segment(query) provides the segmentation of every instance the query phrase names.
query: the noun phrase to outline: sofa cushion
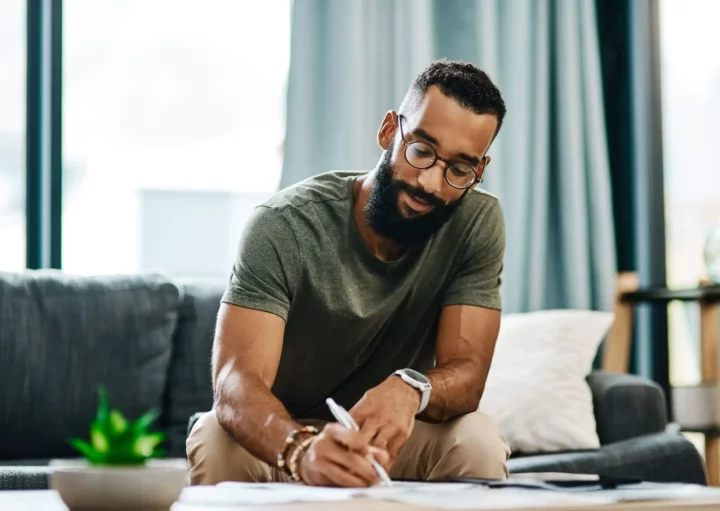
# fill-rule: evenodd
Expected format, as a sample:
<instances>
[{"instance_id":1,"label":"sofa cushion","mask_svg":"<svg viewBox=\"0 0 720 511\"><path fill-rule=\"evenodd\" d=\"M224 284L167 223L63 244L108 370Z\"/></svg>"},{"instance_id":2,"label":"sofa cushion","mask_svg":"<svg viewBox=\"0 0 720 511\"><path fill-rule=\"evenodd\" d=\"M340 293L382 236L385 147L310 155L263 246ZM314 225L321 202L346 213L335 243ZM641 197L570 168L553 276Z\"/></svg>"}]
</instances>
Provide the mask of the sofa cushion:
<instances>
[{"instance_id":1,"label":"sofa cushion","mask_svg":"<svg viewBox=\"0 0 720 511\"><path fill-rule=\"evenodd\" d=\"M163 420L168 433L168 455L175 457L186 457L185 443L188 421L193 413L212 408L213 398L211 378L211 357L215 323L224 287L221 283L204 283L200 282L186 283L179 281L178 285L182 292L182 298L179 313L177 330L174 337L174 347L168 377Z\"/></svg>"},{"instance_id":2,"label":"sofa cushion","mask_svg":"<svg viewBox=\"0 0 720 511\"><path fill-rule=\"evenodd\" d=\"M599 345L613 321L612 313L587 310L543 310L527 313L507 314L503 316L494 356L479 409L494 419L514 452L533 453L555 451L597 449L600 443L596 428L592 394L586 380Z\"/></svg>"},{"instance_id":3,"label":"sofa cushion","mask_svg":"<svg viewBox=\"0 0 720 511\"><path fill-rule=\"evenodd\" d=\"M133 419L152 407L161 408L179 302L179 291L169 280L157 275L89 277L68 275L55 271L43 270L18 274L0 273L0 390L0 459L67 457L78 455L67 443L68 438L76 436L87 438L89 426L97 406L97 387L102 384L107 388L111 404Z\"/></svg>"}]
</instances>

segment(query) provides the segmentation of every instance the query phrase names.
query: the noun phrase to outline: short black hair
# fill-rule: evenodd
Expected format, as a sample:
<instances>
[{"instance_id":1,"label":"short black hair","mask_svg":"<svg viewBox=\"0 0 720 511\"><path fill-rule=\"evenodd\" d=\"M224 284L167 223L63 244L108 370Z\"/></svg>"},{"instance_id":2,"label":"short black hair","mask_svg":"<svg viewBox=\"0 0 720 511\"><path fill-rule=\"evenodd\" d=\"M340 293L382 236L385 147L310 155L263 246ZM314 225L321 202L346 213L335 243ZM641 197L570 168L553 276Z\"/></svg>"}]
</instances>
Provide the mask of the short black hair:
<instances>
[{"instance_id":1,"label":"short black hair","mask_svg":"<svg viewBox=\"0 0 720 511\"><path fill-rule=\"evenodd\" d=\"M455 100L463 107L479 115L484 114L493 114L497 119L498 124L496 134L500 130L506 111L505 103L499 90L486 73L470 63L459 61L449 61L444 59L431 62L413 81L410 87L401 107L401 112L409 108L419 102L430 87L437 86L444 95Z\"/></svg>"}]
</instances>

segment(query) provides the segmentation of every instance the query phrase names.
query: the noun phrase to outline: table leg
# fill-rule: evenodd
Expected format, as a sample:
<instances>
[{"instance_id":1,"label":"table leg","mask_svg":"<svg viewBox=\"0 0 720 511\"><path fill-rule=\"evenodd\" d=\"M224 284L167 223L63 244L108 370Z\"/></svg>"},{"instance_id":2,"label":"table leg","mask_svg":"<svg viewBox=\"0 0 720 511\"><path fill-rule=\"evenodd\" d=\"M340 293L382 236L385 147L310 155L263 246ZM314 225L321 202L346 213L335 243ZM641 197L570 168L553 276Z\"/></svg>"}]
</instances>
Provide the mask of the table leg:
<instances>
[{"instance_id":1,"label":"table leg","mask_svg":"<svg viewBox=\"0 0 720 511\"><path fill-rule=\"evenodd\" d=\"M638 290L639 284L639 275L633 272L619 273L616 283L615 318L604 344L602 363L602 369L607 372L627 373L629 369L630 352L632 343L632 336L634 309L634 304L621 301L621 296L625 293Z\"/></svg>"},{"instance_id":2,"label":"table leg","mask_svg":"<svg viewBox=\"0 0 720 511\"><path fill-rule=\"evenodd\" d=\"M718 360L718 304L701 302L700 306L701 322L701 373L703 383L717 384L718 380L718 371L719 367ZM709 484L715 486L720 485L720 437L705 434L705 459Z\"/></svg>"},{"instance_id":3,"label":"table leg","mask_svg":"<svg viewBox=\"0 0 720 511\"><path fill-rule=\"evenodd\" d=\"M720 440L717 436L705 435L705 455L708 484L712 486L716 486L720 485Z\"/></svg>"}]
</instances>

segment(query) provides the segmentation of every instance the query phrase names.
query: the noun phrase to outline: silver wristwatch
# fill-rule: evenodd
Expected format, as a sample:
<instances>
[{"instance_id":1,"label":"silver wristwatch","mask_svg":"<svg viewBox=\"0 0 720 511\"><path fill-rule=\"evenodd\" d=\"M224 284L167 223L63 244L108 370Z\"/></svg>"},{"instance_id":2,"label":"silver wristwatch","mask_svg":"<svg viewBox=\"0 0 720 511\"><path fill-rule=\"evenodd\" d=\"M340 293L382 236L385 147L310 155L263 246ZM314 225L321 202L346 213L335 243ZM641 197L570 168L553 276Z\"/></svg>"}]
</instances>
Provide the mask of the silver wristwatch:
<instances>
[{"instance_id":1,"label":"silver wristwatch","mask_svg":"<svg viewBox=\"0 0 720 511\"><path fill-rule=\"evenodd\" d=\"M393 374L398 376L406 383L420 392L421 396L420 404L416 413L419 414L426 408L430 398L431 389L431 385L428 379L422 374L414 370L405 368L396 371Z\"/></svg>"}]
</instances>

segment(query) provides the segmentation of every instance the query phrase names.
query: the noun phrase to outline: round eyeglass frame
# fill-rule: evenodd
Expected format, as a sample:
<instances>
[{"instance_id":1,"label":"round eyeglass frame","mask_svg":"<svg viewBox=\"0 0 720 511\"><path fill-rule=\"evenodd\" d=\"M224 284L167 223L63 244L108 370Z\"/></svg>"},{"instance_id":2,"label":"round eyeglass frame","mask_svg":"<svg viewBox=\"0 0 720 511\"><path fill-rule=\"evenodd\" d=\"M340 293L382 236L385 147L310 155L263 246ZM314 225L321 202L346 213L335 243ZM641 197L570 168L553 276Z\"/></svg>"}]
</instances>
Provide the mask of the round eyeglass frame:
<instances>
[{"instance_id":1,"label":"round eyeglass frame","mask_svg":"<svg viewBox=\"0 0 720 511\"><path fill-rule=\"evenodd\" d=\"M484 167L487 157L483 156L479 165L475 168L468 164L463 163L473 170L474 179L466 186L460 187L451 183L448 177L448 170L457 163L439 156L435 148L426 142L422 141L417 141L407 142L405 139L402 124L402 115L398 115L398 123L401 137L401 141L405 148L403 152L404 157L407 163L416 169L423 170L430 168L438 161L443 161L446 165L444 171L444 178L448 185L456 189L465 190L471 187L477 182L482 183L484 178ZM433 152L433 157L429 165L422 167L411 163L408 157L407 152L412 144L422 144L428 147ZM483 167L482 175L478 178L478 168Z\"/></svg>"}]
</instances>

